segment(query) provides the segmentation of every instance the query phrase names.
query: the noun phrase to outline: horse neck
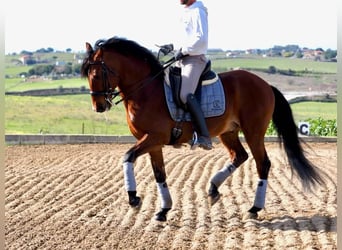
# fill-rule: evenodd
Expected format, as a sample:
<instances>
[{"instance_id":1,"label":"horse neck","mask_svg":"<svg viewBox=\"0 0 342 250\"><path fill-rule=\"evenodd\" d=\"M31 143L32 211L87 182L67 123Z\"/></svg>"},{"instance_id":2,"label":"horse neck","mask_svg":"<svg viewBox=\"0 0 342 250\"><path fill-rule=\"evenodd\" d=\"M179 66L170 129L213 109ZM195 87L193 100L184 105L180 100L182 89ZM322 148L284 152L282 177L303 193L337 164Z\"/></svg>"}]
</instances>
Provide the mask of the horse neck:
<instances>
[{"instance_id":1,"label":"horse neck","mask_svg":"<svg viewBox=\"0 0 342 250\"><path fill-rule=\"evenodd\" d=\"M118 64L114 66L117 71L120 78L119 88L124 93L122 94L128 95L133 92L135 92L135 88L136 89L140 88L143 83L147 80L150 74L150 66L134 58L130 58L122 56L123 57L118 60Z\"/></svg>"},{"instance_id":2,"label":"horse neck","mask_svg":"<svg viewBox=\"0 0 342 250\"><path fill-rule=\"evenodd\" d=\"M151 103L160 107L163 95L163 84L160 78L153 79L153 76L148 76L146 79L145 77L142 84L133 85L135 87L125 93L124 92L122 96L125 100L126 106L127 106L129 102L131 105L136 106L141 108L146 107L148 107Z\"/></svg>"},{"instance_id":3,"label":"horse neck","mask_svg":"<svg viewBox=\"0 0 342 250\"><path fill-rule=\"evenodd\" d=\"M150 66L146 63L136 59L132 58L123 57L123 58L119 60L120 64L116 66L120 79L119 88L122 93L124 99L126 98L133 99L137 101L142 98L146 98L146 95L149 95L150 91L156 86L160 81L157 76L151 75L151 71Z\"/></svg>"}]
</instances>

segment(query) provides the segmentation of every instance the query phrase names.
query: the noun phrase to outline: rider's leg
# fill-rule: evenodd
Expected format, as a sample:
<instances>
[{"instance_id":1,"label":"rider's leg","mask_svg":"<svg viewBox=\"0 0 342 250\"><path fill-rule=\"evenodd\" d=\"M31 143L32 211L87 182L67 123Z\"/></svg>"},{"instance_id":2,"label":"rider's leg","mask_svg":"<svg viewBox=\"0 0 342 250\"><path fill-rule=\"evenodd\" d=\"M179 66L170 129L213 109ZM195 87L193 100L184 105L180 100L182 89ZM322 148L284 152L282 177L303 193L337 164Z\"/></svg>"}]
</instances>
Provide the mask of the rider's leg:
<instances>
[{"instance_id":1,"label":"rider's leg","mask_svg":"<svg viewBox=\"0 0 342 250\"><path fill-rule=\"evenodd\" d=\"M193 142L204 149L208 149L206 150L212 149L212 145L210 135L208 130L207 127L203 113L200 106L197 101L195 96L193 94L189 94L187 100L187 108L190 113L192 117L192 120L195 122L197 130L200 134L198 138L197 142Z\"/></svg>"},{"instance_id":2,"label":"rider's leg","mask_svg":"<svg viewBox=\"0 0 342 250\"><path fill-rule=\"evenodd\" d=\"M194 95L193 95L197 87L200 76L206 66L207 60L204 55L197 56L188 56L183 58L180 62L182 78L182 84L180 96L182 103L186 104L187 108L191 115L197 131L200 134L196 143L201 147L205 149L211 149L212 145L209 132L207 128L204 116L200 106Z\"/></svg>"}]
</instances>

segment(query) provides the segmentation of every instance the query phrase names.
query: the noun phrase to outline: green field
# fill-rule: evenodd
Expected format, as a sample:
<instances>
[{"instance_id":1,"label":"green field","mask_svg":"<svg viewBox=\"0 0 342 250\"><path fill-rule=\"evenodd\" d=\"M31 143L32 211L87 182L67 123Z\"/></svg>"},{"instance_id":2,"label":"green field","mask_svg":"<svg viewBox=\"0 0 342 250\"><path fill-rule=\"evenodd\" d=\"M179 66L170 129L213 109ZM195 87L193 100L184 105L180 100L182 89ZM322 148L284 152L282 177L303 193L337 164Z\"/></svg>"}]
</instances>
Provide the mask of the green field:
<instances>
[{"instance_id":1,"label":"green field","mask_svg":"<svg viewBox=\"0 0 342 250\"><path fill-rule=\"evenodd\" d=\"M325 102L299 102L301 103L296 103L291 105L294 117L296 121L303 121L309 118L314 119L322 118L326 120L330 120L337 119L337 103L335 102L331 103Z\"/></svg>"},{"instance_id":2,"label":"green field","mask_svg":"<svg viewBox=\"0 0 342 250\"><path fill-rule=\"evenodd\" d=\"M37 97L17 96L5 96L5 134L38 134L42 133L47 134L96 134L119 135L129 135L130 133L127 126L124 108L122 104L113 107L109 112L103 113L97 113L91 110L90 95L67 95L65 96ZM291 105L296 122L305 120L307 118L311 118L336 119L337 113L337 103L303 102Z\"/></svg>"},{"instance_id":3,"label":"green field","mask_svg":"<svg viewBox=\"0 0 342 250\"><path fill-rule=\"evenodd\" d=\"M91 110L90 95L66 95L64 96L38 97L16 96L5 96L5 134L38 134L42 133L47 134L107 134L122 135L129 134L125 121L125 114L123 105L115 106L109 113L97 113Z\"/></svg>"},{"instance_id":4,"label":"green field","mask_svg":"<svg viewBox=\"0 0 342 250\"><path fill-rule=\"evenodd\" d=\"M294 58L266 57L267 58L259 57L247 57L245 58L230 58L212 61L212 67L220 69L225 71L234 68L254 69L265 70L269 69L270 66L274 66L278 69L285 70L303 71L307 71L309 73L314 73L335 74L337 71L337 64L329 62L324 62Z\"/></svg>"},{"instance_id":5,"label":"green field","mask_svg":"<svg viewBox=\"0 0 342 250\"><path fill-rule=\"evenodd\" d=\"M44 80L35 82L25 81L22 79L18 78L15 78L11 79L6 79L5 82L5 91L8 92L17 92L38 89L50 89L63 87L64 88L73 88L88 87L88 83L86 79L77 78L73 78L60 80Z\"/></svg>"}]
</instances>

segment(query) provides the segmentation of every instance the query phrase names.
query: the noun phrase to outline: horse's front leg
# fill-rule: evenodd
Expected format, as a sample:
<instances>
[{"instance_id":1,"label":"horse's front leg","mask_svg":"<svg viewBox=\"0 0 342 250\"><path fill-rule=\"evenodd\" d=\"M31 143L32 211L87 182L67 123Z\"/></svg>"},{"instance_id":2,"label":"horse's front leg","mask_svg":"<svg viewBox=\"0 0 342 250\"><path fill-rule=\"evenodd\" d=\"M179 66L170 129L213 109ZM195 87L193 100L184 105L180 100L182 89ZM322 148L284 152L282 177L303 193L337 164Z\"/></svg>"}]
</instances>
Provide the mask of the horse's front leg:
<instances>
[{"instance_id":1,"label":"horse's front leg","mask_svg":"<svg viewBox=\"0 0 342 250\"><path fill-rule=\"evenodd\" d=\"M129 150L125 155L123 163L123 168L124 178L125 188L128 194L129 198L129 205L133 207L137 207L140 206L141 202L141 198L136 195L137 194L136 189L136 182L134 172L134 163L136 158L133 150Z\"/></svg>"},{"instance_id":2,"label":"horse's front leg","mask_svg":"<svg viewBox=\"0 0 342 250\"><path fill-rule=\"evenodd\" d=\"M136 187L136 182L134 174L134 163L139 156L149 152L151 158L151 162L156 181L157 181L157 186L161 199L161 209L156 215L156 220L161 221L166 221L166 217L167 213L172 207L172 202L169 190L166 181L166 176L163 157L162 152L162 145L156 145L155 141L151 135L145 135L142 139L125 154L123 164L125 187L129 197L129 204L134 207L139 206L141 202L141 198L137 196Z\"/></svg>"},{"instance_id":3,"label":"horse's front leg","mask_svg":"<svg viewBox=\"0 0 342 250\"><path fill-rule=\"evenodd\" d=\"M167 219L166 214L167 216L168 211L172 208L172 201L171 197L166 180L166 175L164 162L162 153L162 149L161 148L157 150L155 150L150 152L151 160L151 162L154 174L157 184L157 188L160 196L161 202L161 210L156 214L155 219L158 221L166 221Z\"/></svg>"},{"instance_id":4,"label":"horse's front leg","mask_svg":"<svg viewBox=\"0 0 342 250\"><path fill-rule=\"evenodd\" d=\"M151 140L150 140L148 135L147 134L141 138L137 143L126 152L123 161L123 168L125 188L128 194L129 198L129 203L132 207L136 207L140 206L141 202L141 198L137 196L136 183L134 172L134 164L137 158L142 155L148 152L151 148Z\"/></svg>"}]
</instances>

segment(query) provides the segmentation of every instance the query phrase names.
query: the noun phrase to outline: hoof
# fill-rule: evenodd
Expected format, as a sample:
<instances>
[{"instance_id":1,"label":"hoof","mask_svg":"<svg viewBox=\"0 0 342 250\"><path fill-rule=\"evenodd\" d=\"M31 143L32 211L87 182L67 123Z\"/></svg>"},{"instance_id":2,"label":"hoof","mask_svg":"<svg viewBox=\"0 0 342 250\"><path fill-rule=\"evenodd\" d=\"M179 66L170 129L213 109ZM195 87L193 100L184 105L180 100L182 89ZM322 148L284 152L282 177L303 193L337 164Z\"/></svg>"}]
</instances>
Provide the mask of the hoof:
<instances>
[{"instance_id":1,"label":"hoof","mask_svg":"<svg viewBox=\"0 0 342 250\"><path fill-rule=\"evenodd\" d=\"M135 197L133 197L129 199L129 204L131 207L135 207L135 208L140 206L141 204L141 198L137 196Z\"/></svg>"},{"instance_id":2,"label":"hoof","mask_svg":"<svg viewBox=\"0 0 342 250\"><path fill-rule=\"evenodd\" d=\"M252 207L252 208L248 210L247 214L245 215L243 219L245 220L252 219L256 219L258 218L258 214L257 213L263 209L255 206Z\"/></svg>"},{"instance_id":3,"label":"hoof","mask_svg":"<svg viewBox=\"0 0 342 250\"><path fill-rule=\"evenodd\" d=\"M213 205L220 199L220 193L217 192L216 194L209 194L208 197L209 204L212 206Z\"/></svg>"},{"instance_id":4,"label":"hoof","mask_svg":"<svg viewBox=\"0 0 342 250\"><path fill-rule=\"evenodd\" d=\"M251 212L247 212L247 213L243 218L243 220L256 219L258 218L258 214L256 213Z\"/></svg>"},{"instance_id":5,"label":"hoof","mask_svg":"<svg viewBox=\"0 0 342 250\"><path fill-rule=\"evenodd\" d=\"M220 196L220 192L219 194L218 189L215 184L211 183L209 190L208 200L210 205L213 205L219 200Z\"/></svg>"},{"instance_id":6,"label":"hoof","mask_svg":"<svg viewBox=\"0 0 342 250\"><path fill-rule=\"evenodd\" d=\"M155 216L155 220L162 222L163 222L167 221L167 217L166 216L168 212L171 208L162 208L164 209L160 209L162 210L158 212Z\"/></svg>"}]
</instances>

